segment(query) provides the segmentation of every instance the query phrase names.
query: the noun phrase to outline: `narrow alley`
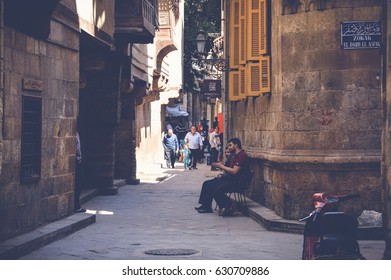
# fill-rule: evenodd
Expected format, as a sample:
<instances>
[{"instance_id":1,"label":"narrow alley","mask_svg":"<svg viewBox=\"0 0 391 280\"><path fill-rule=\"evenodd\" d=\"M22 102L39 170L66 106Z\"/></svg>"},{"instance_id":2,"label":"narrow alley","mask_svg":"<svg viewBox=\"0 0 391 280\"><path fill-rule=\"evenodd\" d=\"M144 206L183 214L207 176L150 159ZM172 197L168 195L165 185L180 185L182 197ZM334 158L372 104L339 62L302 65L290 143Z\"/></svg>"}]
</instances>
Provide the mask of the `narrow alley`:
<instances>
[{"instance_id":1,"label":"narrow alley","mask_svg":"<svg viewBox=\"0 0 391 280\"><path fill-rule=\"evenodd\" d=\"M141 184L132 186L127 185L120 188L117 196L103 196L95 197L82 206L88 209L87 214L75 214L80 215L98 214L95 223L68 236L22 257L26 260L69 259L81 260L86 259L99 260L148 260L157 259L161 260L180 259L201 260L199 259L226 260L238 259L247 260L299 260L301 256L302 235L269 231L250 218L237 211L233 217L221 217L216 213L200 214L193 209L197 204L199 192L203 181L216 176L217 172L210 171L210 167L205 164L199 164L197 170L184 171L182 165L178 163L175 169L161 169L157 167L141 179ZM384 241L360 241L362 252L368 259L380 259L384 250ZM167 177L161 182L153 180L154 176L159 178L159 174ZM161 251L169 255L159 255Z\"/></svg>"}]
</instances>

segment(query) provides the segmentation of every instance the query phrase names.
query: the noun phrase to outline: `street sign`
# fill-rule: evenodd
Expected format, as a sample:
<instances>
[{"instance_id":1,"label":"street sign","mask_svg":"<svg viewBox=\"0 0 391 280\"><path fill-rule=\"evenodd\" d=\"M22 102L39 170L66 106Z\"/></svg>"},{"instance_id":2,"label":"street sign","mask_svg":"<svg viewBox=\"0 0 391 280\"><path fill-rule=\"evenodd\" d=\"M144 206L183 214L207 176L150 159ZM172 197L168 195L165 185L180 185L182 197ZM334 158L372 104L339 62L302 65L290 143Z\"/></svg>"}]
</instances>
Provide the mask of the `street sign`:
<instances>
[{"instance_id":1,"label":"street sign","mask_svg":"<svg viewBox=\"0 0 391 280\"><path fill-rule=\"evenodd\" d=\"M341 22L341 45L342 49L358 49L381 48L381 26L380 22L376 21L366 22L368 21L356 21L352 22Z\"/></svg>"},{"instance_id":2,"label":"street sign","mask_svg":"<svg viewBox=\"0 0 391 280\"><path fill-rule=\"evenodd\" d=\"M216 98L220 98L221 96L221 80L206 79L203 81L202 90L202 94L206 97Z\"/></svg>"}]
</instances>

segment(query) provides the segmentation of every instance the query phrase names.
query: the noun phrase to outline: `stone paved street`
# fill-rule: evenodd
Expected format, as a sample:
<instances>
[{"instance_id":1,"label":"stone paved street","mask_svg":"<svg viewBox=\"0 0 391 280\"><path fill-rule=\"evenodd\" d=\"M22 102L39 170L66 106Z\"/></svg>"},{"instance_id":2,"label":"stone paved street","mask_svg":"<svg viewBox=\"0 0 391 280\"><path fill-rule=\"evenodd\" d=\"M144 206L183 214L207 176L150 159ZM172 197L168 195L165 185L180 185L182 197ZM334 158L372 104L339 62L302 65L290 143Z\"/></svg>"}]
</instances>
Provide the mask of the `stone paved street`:
<instances>
[{"instance_id":1,"label":"stone paved street","mask_svg":"<svg viewBox=\"0 0 391 280\"><path fill-rule=\"evenodd\" d=\"M167 170L152 166L148 175L142 175L142 184L133 186L129 185L121 187L118 195L95 197L83 205L91 213L97 213L97 222L64 238L26 255L21 259L138 259L142 260L151 259L239 259L296 260L300 259L301 253L302 235L296 234L268 231L258 223L238 212L232 217L220 217L216 212L212 214L199 214L193 208L197 205L198 197L202 182L206 179L212 178L218 172L211 172L206 164L200 164L197 170L184 171L179 163L176 169ZM384 241L364 241L361 243L363 253L368 259L380 259L384 249ZM196 254L185 256L170 256L148 255L144 251L155 249L188 249L197 250ZM169 176L164 181L159 182L152 179L161 176Z\"/></svg>"}]
</instances>

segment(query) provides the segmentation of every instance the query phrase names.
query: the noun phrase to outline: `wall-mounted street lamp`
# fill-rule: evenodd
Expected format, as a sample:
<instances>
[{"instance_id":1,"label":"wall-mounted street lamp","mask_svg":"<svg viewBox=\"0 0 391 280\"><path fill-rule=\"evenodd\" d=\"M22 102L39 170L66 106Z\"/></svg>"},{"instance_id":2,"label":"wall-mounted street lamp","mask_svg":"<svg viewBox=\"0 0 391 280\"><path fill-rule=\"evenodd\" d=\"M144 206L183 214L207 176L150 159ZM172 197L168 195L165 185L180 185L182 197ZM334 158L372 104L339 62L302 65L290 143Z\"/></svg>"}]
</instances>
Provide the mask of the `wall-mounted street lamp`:
<instances>
[{"instance_id":1,"label":"wall-mounted street lamp","mask_svg":"<svg viewBox=\"0 0 391 280\"><path fill-rule=\"evenodd\" d=\"M205 47L207 39L207 38L204 31L200 30L197 34L196 39L197 49L194 60L200 64L203 64L211 70L214 68L218 71L222 72L228 70L229 64L229 63L228 59L226 59L218 58L215 53L213 53L211 49L206 56L205 49Z\"/></svg>"},{"instance_id":2,"label":"wall-mounted street lamp","mask_svg":"<svg viewBox=\"0 0 391 280\"><path fill-rule=\"evenodd\" d=\"M197 50L198 53L200 54L204 54L205 47L206 41L206 37L204 31L200 30L202 31L198 31L196 38Z\"/></svg>"}]
</instances>

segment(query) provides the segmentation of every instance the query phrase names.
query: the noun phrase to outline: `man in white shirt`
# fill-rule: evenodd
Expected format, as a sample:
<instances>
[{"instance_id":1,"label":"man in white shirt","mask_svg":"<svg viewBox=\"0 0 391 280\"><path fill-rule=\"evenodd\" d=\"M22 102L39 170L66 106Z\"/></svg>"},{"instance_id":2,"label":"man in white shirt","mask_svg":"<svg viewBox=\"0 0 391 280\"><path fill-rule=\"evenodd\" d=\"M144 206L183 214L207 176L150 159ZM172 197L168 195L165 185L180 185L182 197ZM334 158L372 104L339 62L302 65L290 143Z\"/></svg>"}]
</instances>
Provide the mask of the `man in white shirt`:
<instances>
[{"instance_id":1,"label":"man in white shirt","mask_svg":"<svg viewBox=\"0 0 391 280\"><path fill-rule=\"evenodd\" d=\"M196 131L196 127L194 125L191 127L191 131L187 133L185 137L185 141L188 145L191 152L191 165L189 168L189 170L193 169L197 169L197 162L199 158L200 149L202 149L203 145L202 140L200 134Z\"/></svg>"}]
</instances>

